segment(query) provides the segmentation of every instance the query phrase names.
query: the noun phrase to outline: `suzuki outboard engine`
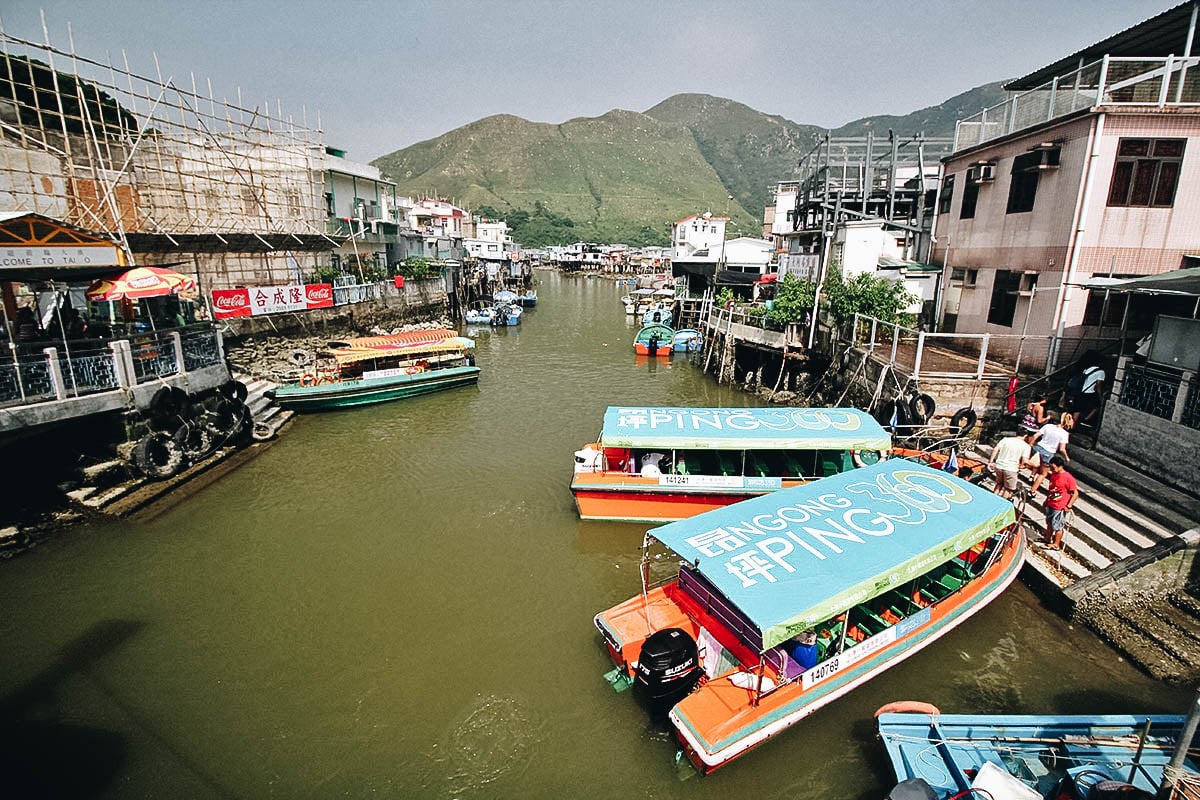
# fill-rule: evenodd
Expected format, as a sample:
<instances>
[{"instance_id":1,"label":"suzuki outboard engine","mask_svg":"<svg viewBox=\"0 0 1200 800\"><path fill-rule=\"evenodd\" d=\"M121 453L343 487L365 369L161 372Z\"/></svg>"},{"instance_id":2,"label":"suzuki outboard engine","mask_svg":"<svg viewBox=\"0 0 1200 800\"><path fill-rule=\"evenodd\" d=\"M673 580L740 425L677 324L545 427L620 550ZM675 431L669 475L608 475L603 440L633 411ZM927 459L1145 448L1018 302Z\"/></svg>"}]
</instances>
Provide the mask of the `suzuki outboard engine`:
<instances>
[{"instance_id":1,"label":"suzuki outboard engine","mask_svg":"<svg viewBox=\"0 0 1200 800\"><path fill-rule=\"evenodd\" d=\"M686 631L676 628L668 628L650 635L643 644L636 669L634 687L635 696L643 703L654 717L662 716L694 689L701 675L696 643Z\"/></svg>"}]
</instances>

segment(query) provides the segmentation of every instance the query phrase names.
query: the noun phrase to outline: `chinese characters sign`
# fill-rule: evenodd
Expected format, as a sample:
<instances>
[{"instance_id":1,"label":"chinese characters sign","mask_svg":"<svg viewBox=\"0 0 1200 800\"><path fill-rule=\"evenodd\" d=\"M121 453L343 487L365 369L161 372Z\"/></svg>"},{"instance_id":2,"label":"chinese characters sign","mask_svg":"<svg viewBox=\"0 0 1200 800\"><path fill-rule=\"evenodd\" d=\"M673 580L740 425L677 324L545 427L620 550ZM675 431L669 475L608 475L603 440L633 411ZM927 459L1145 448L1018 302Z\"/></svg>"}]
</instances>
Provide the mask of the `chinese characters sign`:
<instances>
[{"instance_id":1,"label":"chinese characters sign","mask_svg":"<svg viewBox=\"0 0 1200 800\"><path fill-rule=\"evenodd\" d=\"M254 316L334 306L332 284L295 284L288 285L216 290L212 293L214 317L218 319L241 316Z\"/></svg>"}]
</instances>

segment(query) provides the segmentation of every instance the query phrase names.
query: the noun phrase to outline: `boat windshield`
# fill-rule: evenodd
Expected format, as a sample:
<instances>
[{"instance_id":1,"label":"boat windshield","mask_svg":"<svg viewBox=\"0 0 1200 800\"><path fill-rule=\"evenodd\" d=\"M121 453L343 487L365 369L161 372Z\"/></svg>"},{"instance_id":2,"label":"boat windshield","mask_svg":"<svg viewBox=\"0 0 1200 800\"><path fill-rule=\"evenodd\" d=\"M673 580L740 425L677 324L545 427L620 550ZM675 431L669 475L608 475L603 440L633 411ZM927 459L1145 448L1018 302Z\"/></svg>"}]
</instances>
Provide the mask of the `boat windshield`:
<instances>
[{"instance_id":1,"label":"boat windshield","mask_svg":"<svg viewBox=\"0 0 1200 800\"><path fill-rule=\"evenodd\" d=\"M703 607L720 606L729 609L730 619L721 620L749 646L760 653L890 590L913 581L988 540L1015 523L1012 503L947 473L923 465L897 459L761 496L654 529L647 534L673 551L682 560L679 587Z\"/></svg>"}]
</instances>

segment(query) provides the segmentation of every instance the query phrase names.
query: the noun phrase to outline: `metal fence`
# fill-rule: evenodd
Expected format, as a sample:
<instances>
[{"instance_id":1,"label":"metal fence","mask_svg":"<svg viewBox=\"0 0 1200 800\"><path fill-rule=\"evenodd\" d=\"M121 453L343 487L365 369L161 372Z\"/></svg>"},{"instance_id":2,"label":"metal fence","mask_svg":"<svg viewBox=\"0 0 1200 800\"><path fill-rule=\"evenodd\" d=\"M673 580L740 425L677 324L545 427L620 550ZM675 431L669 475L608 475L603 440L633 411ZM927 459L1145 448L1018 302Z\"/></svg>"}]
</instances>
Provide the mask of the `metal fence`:
<instances>
[{"instance_id":1,"label":"metal fence","mask_svg":"<svg viewBox=\"0 0 1200 800\"><path fill-rule=\"evenodd\" d=\"M222 358L219 334L212 325L201 325L189 328L138 335L125 339L58 342L38 350L29 344L19 345L11 349L12 359L0 361L0 406L19 404L24 405L79 397L100 392L131 388L127 383L141 384L219 364Z\"/></svg>"},{"instance_id":2,"label":"metal fence","mask_svg":"<svg viewBox=\"0 0 1200 800\"><path fill-rule=\"evenodd\" d=\"M1100 105L1150 105L1158 107L1200 105L1200 59L1193 57L1142 58L1105 56L1101 59L1006 100L957 122L954 150L958 151L1085 109Z\"/></svg>"},{"instance_id":3,"label":"metal fence","mask_svg":"<svg viewBox=\"0 0 1200 800\"><path fill-rule=\"evenodd\" d=\"M1090 349L1102 350L1116 344L1117 338L1085 337L1055 337L1051 335L940 333L921 331L856 313L850 324L850 344L869 350L877 357L917 378L967 378L997 380L1009 378L1016 374L1049 373L1059 364L1070 363Z\"/></svg>"},{"instance_id":4,"label":"metal fence","mask_svg":"<svg viewBox=\"0 0 1200 800\"><path fill-rule=\"evenodd\" d=\"M1147 365L1131 365L1126 366L1118 400L1124 406L1168 420L1174 421L1194 429L1200 429L1200 393L1197 389L1197 382L1194 377L1159 370Z\"/></svg>"}]
</instances>

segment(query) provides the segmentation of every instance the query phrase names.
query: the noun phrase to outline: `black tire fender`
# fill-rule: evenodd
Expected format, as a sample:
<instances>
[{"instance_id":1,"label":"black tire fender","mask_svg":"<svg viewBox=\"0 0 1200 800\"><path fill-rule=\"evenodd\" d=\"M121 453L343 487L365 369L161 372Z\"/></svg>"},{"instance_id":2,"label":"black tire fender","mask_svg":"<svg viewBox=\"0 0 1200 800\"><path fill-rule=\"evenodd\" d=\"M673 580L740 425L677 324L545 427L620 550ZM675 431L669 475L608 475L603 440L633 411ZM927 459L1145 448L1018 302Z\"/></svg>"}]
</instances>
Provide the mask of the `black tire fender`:
<instances>
[{"instance_id":1,"label":"black tire fender","mask_svg":"<svg viewBox=\"0 0 1200 800\"><path fill-rule=\"evenodd\" d=\"M918 424L927 424L934 414L936 410L936 402L929 394L918 394L910 400L909 405L912 420Z\"/></svg>"},{"instance_id":2,"label":"black tire fender","mask_svg":"<svg viewBox=\"0 0 1200 800\"><path fill-rule=\"evenodd\" d=\"M230 380L220 387L221 394L230 399L240 402L244 402L248 395L248 388L244 382L236 380Z\"/></svg>"},{"instance_id":3,"label":"black tire fender","mask_svg":"<svg viewBox=\"0 0 1200 800\"><path fill-rule=\"evenodd\" d=\"M213 434L207 426L198 422L192 422L180 428L173 437L176 443L180 445L186 457L194 461L198 460L208 454L213 448Z\"/></svg>"},{"instance_id":4,"label":"black tire fender","mask_svg":"<svg viewBox=\"0 0 1200 800\"><path fill-rule=\"evenodd\" d=\"M133 460L137 467L146 477L159 480L171 477L182 468L185 458L183 448L171 437L163 432L149 434L138 441L133 450Z\"/></svg>"},{"instance_id":5,"label":"black tire fender","mask_svg":"<svg viewBox=\"0 0 1200 800\"><path fill-rule=\"evenodd\" d=\"M955 412L950 421L950 428L958 435L965 435L971 431L975 426L978 420L977 414L973 409L969 408L962 408Z\"/></svg>"},{"instance_id":6,"label":"black tire fender","mask_svg":"<svg viewBox=\"0 0 1200 800\"><path fill-rule=\"evenodd\" d=\"M149 414L154 418L165 419L179 415L182 408L178 392L186 399L186 393L173 387L163 386L157 390L151 398L148 407Z\"/></svg>"},{"instance_id":7,"label":"black tire fender","mask_svg":"<svg viewBox=\"0 0 1200 800\"><path fill-rule=\"evenodd\" d=\"M875 418L885 427L889 426L894 412L896 419L896 427L906 427L912 424L911 412L907 404L901 400L896 399L885 402L881 407Z\"/></svg>"}]
</instances>

